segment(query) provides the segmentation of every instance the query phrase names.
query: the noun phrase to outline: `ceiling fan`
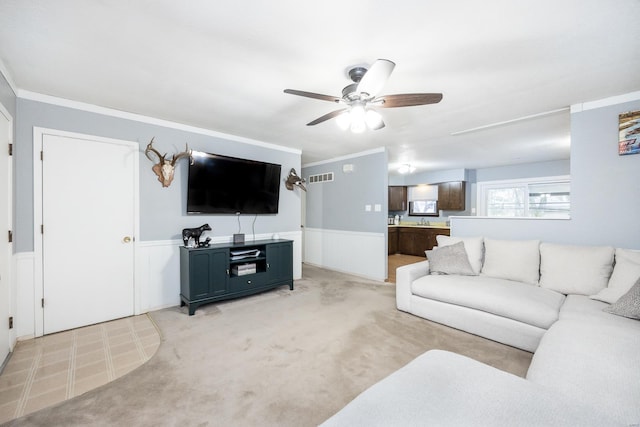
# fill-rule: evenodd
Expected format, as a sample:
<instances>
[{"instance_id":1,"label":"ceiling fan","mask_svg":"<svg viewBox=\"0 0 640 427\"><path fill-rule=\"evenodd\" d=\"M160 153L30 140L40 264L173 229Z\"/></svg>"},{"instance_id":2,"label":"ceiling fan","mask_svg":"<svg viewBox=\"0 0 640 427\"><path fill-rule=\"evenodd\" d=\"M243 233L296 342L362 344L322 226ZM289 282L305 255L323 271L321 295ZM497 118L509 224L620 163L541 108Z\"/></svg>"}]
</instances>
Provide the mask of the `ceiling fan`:
<instances>
[{"instance_id":1,"label":"ceiling fan","mask_svg":"<svg viewBox=\"0 0 640 427\"><path fill-rule=\"evenodd\" d=\"M392 108L440 103L443 97L441 93L419 93L384 95L378 96L395 66L394 62L384 59L377 59L368 70L363 67L355 67L349 70L349 76L353 82L343 89L341 97L327 95L291 89L284 89L285 93L328 101L345 105L345 107L326 114L308 123L307 126L312 126L333 118L337 118L339 126L345 130L350 128L353 133L363 132L366 128L377 130L385 126L382 116L375 110L379 108Z\"/></svg>"}]
</instances>

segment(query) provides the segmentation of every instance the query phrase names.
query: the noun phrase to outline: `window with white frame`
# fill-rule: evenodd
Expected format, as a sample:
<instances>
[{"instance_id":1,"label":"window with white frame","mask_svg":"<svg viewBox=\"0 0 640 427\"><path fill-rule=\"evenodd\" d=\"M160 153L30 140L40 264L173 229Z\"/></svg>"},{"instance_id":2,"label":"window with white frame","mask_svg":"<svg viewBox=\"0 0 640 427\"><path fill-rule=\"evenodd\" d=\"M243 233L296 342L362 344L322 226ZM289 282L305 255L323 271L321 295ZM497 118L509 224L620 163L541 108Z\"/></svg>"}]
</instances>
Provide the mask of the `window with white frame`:
<instances>
[{"instance_id":1,"label":"window with white frame","mask_svg":"<svg viewBox=\"0 0 640 427\"><path fill-rule=\"evenodd\" d=\"M479 216L500 217L520 217L565 219L570 218L570 176L562 176L517 180L477 182L478 199L478 212Z\"/></svg>"}]
</instances>

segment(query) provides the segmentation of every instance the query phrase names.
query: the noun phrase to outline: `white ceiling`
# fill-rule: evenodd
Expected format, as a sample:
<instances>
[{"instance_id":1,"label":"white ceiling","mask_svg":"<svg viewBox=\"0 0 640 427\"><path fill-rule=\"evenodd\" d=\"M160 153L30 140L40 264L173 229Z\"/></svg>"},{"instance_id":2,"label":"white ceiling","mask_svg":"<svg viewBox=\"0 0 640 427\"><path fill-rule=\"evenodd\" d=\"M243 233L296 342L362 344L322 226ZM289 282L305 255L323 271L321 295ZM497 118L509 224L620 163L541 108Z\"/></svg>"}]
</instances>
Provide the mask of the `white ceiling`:
<instances>
[{"instance_id":1,"label":"white ceiling","mask_svg":"<svg viewBox=\"0 0 640 427\"><path fill-rule=\"evenodd\" d=\"M158 0L1 0L0 5L0 62L19 91L29 91L182 123L302 150L303 164L383 147L389 150L390 169L409 162L422 171L458 168L476 168L569 158L569 111L564 111L454 136L450 133L566 108L571 105L640 90L640 0L583 0L491 1L461 0L454 2L418 0L374 1L363 0L310 2L295 0L264 1ZM332 120L310 127L304 124L336 108L333 103L284 94L285 87L337 96L350 81L346 72L354 65L371 64L376 58L388 58L397 64L382 93L441 92L445 96L440 104L381 110L387 127L357 135L341 131Z\"/></svg>"}]
</instances>

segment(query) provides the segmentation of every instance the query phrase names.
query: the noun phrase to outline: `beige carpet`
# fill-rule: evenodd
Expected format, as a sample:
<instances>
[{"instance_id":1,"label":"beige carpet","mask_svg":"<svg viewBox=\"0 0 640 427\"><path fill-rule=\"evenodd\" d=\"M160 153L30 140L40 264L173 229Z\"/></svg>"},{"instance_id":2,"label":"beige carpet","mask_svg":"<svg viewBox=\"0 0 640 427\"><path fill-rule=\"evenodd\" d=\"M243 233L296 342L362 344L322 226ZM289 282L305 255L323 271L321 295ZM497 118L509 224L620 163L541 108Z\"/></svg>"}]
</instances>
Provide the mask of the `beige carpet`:
<instances>
[{"instance_id":1,"label":"beige carpet","mask_svg":"<svg viewBox=\"0 0 640 427\"><path fill-rule=\"evenodd\" d=\"M148 363L120 379L61 404L16 420L9 425L79 425L282 426L314 426L325 420L365 389L427 350L436 348L454 351L522 376L531 360L531 354L423 320L395 309L395 286L305 266L302 280L296 281L294 292L285 287L255 296L201 307L192 318L186 315L186 309L178 307L151 313L163 336L159 350Z\"/></svg>"}]
</instances>

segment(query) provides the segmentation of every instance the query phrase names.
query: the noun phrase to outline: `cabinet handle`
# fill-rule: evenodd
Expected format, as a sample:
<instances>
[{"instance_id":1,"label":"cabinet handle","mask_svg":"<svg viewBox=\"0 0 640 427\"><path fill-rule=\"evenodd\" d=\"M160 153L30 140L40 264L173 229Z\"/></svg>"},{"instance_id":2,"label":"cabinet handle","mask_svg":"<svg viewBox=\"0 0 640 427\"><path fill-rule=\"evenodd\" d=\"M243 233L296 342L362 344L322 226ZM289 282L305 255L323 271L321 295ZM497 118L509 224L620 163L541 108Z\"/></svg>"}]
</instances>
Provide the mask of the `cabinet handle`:
<instances>
[{"instance_id":1,"label":"cabinet handle","mask_svg":"<svg viewBox=\"0 0 640 427\"><path fill-rule=\"evenodd\" d=\"M252 283L250 279L249 281L248 279L247 284L251 284Z\"/></svg>"},{"instance_id":2,"label":"cabinet handle","mask_svg":"<svg viewBox=\"0 0 640 427\"><path fill-rule=\"evenodd\" d=\"M268 262L266 266L267 266L267 269L270 268L270 264Z\"/></svg>"},{"instance_id":3,"label":"cabinet handle","mask_svg":"<svg viewBox=\"0 0 640 427\"><path fill-rule=\"evenodd\" d=\"M226 272L226 273L229 277L230 274L229 269L227 269Z\"/></svg>"}]
</instances>

